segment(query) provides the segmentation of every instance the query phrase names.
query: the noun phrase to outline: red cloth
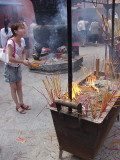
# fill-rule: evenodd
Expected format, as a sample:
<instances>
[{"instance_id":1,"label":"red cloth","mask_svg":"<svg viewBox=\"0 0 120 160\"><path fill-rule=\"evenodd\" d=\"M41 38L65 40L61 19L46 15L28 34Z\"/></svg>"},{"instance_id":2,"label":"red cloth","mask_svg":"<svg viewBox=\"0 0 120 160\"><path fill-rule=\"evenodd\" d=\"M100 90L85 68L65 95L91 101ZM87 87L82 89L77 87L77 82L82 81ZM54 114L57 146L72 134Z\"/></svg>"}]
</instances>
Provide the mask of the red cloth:
<instances>
[{"instance_id":1,"label":"red cloth","mask_svg":"<svg viewBox=\"0 0 120 160\"><path fill-rule=\"evenodd\" d=\"M72 47L73 46L79 46L79 43L73 43Z\"/></svg>"}]
</instances>

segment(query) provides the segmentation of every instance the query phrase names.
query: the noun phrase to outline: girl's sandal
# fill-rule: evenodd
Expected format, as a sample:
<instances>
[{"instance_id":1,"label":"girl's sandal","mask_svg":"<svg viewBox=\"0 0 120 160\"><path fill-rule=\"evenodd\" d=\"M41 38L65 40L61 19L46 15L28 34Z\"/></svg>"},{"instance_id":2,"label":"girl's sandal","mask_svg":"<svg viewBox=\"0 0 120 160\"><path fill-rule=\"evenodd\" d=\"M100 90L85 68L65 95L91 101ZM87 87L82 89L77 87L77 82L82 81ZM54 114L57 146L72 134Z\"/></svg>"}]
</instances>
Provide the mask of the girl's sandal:
<instances>
[{"instance_id":1,"label":"girl's sandal","mask_svg":"<svg viewBox=\"0 0 120 160\"><path fill-rule=\"evenodd\" d=\"M28 105L22 104L21 106L22 108L27 110L31 110L31 109Z\"/></svg>"},{"instance_id":2,"label":"girl's sandal","mask_svg":"<svg viewBox=\"0 0 120 160\"><path fill-rule=\"evenodd\" d=\"M26 112L20 107L16 107L16 110L21 114L26 114Z\"/></svg>"}]
</instances>

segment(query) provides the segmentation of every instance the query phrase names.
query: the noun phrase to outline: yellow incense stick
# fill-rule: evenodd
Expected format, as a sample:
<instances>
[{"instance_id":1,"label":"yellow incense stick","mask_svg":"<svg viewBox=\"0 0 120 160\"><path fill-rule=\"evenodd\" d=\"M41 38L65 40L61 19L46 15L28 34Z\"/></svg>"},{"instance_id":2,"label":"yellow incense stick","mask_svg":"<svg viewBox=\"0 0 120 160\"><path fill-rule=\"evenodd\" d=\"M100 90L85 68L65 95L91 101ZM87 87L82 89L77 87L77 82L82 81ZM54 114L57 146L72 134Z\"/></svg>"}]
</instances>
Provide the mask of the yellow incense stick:
<instances>
[{"instance_id":1,"label":"yellow incense stick","mask_svg":"<svg viewBox=\"0 0 120 160\"><path fill-rule=\"evenodd\" d=\"M52 84L56 97L58 97L58 96L55 84L55 80L53 75L51 75L51 78Z\"/></svg>"},{"instance_id":2,"label":"yellow incense stick","mask_svg":"<svg viewBox=\"0 0 120 160\"><path fill-rule=\"evenodd\" d=\"M56 77L56 85L58 93L58 98L60 98L59 85L59 77L57 72Z\"/></svg>"},{"instance_id":3,"label":"yellow incense stick","mask_svg":"<svg viewBox=\"0 0 120 160\"><path fill-rule=\"evenodd\" d=\"M98 107L98 102L99 98L97 92L96 93L96 101L94 113L94 116L96 116L96 112Z\"/></svg>"},{"instance_id":4,"label":"yellow incense stick","mask_svg":"<svg viewBox=\"0 0 120 160\"><path fill-rule=\"evenodd\" d=\"M111 36L112 36L110 27L107 21L104 20L103 16L100 14L100 12L96 9L95 5L94 8L102 20L102 19L104 26L106 28L106 26L108 27ZM107 33L107 31L102 30L104 31L104 33L106 34L108 39L109 39L109 37ZM105 29L105 30L107 30ZM112 22L112 21L111 21Z\"/></svg>"},{"instance_id":5,"label":"yellow incense stick","mask_svg":"<svg viewBox=\"0 0 120 160\"><path fill-rule=\"evenodd\" d=\"M118 37L120 34L120 27L119 18L117 18L118 28Z\"/></svg>"},{"instance_id":6,"label":"yellow incense stick","mask_svg":"<svg viewBox=\"0 0 120 160\"><path fill-rule=\"evenodd\" d=\"M45 87L47 91L49 97L52 102L53 102L53 97L52 99L51 93L47 86L47 85L44 80L42 80Z\"/></svg>"},{"instance_id":7,"label":"yellow incense stick","mask_svg":"<svg viewBox=\"0 0 120 160\"><path fill-rule=\"evenodd\" d=\"M61 96L61 84L60 73L59 74L59 90Z\"/></svg>"},{"instance_id":8,"label":"yellow incense stick","mask_svg":"<svg viewBox=\"0 0 120 160\"><path fill-rule=\"evenodd\" d=\"M112 67L115 78L115 81L117 81L117 75L115 74L115 70L113 66L113 63L111 62Z\"/></svg>"},{"instance_id":9,"label":"yellow incense stick","mask_svg":"<svg viewBox=\"0 0 120 160\"><path fill-rule=\"evenodd\" d=\"M46 79L50 90L51 88L52 90L52 86L49 81L47 76L45 76Z\"/></svg>"},{"instance_id":10,"label":"yellow incense stick","mask_svg":"<svg viewBox=\"0 0 120 160\"><path fill-rule=\"evenodd\" d=\"M88 99L90 106L92 113L92 117L93 115L93 109L90 98L89 96Z\"/></svg>"},{"instance_id":11,"label":"yellow incense stick","mask_svg":"<svg viewBox=\"0 0 120 160\"><path fill-rule=\"evenodd\" d=\"M114 20L115 26L115 30L116 36L120 36L119 35L117 27L117 23L115 18Z\"/></svg>"},{"instance_id":12,"label":"yellow incense stick","mask_svg":"<svg viewBox=\"0 0 120 160\"><path fill-rule=\"evenodd\" d=\"M110 36L109 38L107 31L104 30L102 26L99 25L101 29L106 35L108 40L110 40Z\"/></svg>"},{"instance_id":13,"label":"yellow incense stick","mask_svg":"<svg viewBox=\"0 0 120 160\"><path fill-rule=\"evenodd\" d=\"M93 7L100 17L102 20L102 15L100 13L96 8L94 5Z\"/></svg>"}]
</instances>

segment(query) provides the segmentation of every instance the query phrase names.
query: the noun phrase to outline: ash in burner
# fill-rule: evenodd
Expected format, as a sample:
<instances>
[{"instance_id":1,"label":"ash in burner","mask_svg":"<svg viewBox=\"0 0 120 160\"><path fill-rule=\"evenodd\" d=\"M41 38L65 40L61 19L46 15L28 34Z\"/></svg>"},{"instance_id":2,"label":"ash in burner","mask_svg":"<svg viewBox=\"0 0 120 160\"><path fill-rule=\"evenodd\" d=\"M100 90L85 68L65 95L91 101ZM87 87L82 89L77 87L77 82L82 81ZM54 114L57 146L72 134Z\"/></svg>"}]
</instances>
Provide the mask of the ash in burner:
<instances>
[{"instance_id":1,"label":"ash in burner","mask_svg":"<svg viewBox=\"0 0 120 160\"><path fill-rule=\"evenodd\" d=\"M98 88L103 88L104 86L100 84L96 84L94 85Z\"/></svg>"},{"instance_id":2,"label":"ash in burner","mask_svg":"<svg viewBox=\"0 0 120 160\"><path fill-rule=\"evenodd\" d=\"M55 54L53 53L49 53L48 56L48 61L50 59L54 59L55 58Z\"/></svg>"}]
</instances>

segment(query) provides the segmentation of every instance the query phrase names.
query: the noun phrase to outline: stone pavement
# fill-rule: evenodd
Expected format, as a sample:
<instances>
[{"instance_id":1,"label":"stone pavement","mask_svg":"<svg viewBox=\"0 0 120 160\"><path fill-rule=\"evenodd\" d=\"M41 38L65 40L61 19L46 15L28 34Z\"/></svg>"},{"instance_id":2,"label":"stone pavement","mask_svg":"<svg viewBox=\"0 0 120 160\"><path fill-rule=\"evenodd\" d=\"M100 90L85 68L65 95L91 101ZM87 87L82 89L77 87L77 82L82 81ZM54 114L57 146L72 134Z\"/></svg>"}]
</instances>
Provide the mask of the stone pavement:
<instances>
[{"instance_id":1,"label":"stone pavement","mask_svg":"<svg viewBox=\"0 0 120 160\"><path fill-rule=\"evenodd\" d=\"M45 79L45 75L31 72L29 72L28 67L22 66L23 81L23 85L24 103L31 106L32 110L26 112L28 113L24 115L19 114L15 109L15 105L12 100L10 93L10 89L9 84L4 82L3 72L4 64L0 61L0 160L58 160L59 151L58 147L58 143L53 124L51 115L49 110L45 108L38 117L36 117L38 114L44 107L47 103L44 97L36 91L33 87L34 87L41 91L41 90L47 95L46 91L41 80ZM120 122L116 121L112 129L106 139L97 156L95 160L120 160L120 146L118 146L118 150L114 150L109 147L109 144L117 139L120 139ZM83 66L86 66L89 70L92 59L94 63L95 57L100 59L104 58L104 46L94 47L95 46L80 48L80 55L84 55ZM63 152L63 160L78 160L80 159L66 152ZM76 81L84 76L82 70L80 70L73 73L73 81ZM65 91L67 84L67 74L61 74L62 90ZM17 138L21 138L27 141L23 143L16 141Z\"/></svg>"}]
</instances>

